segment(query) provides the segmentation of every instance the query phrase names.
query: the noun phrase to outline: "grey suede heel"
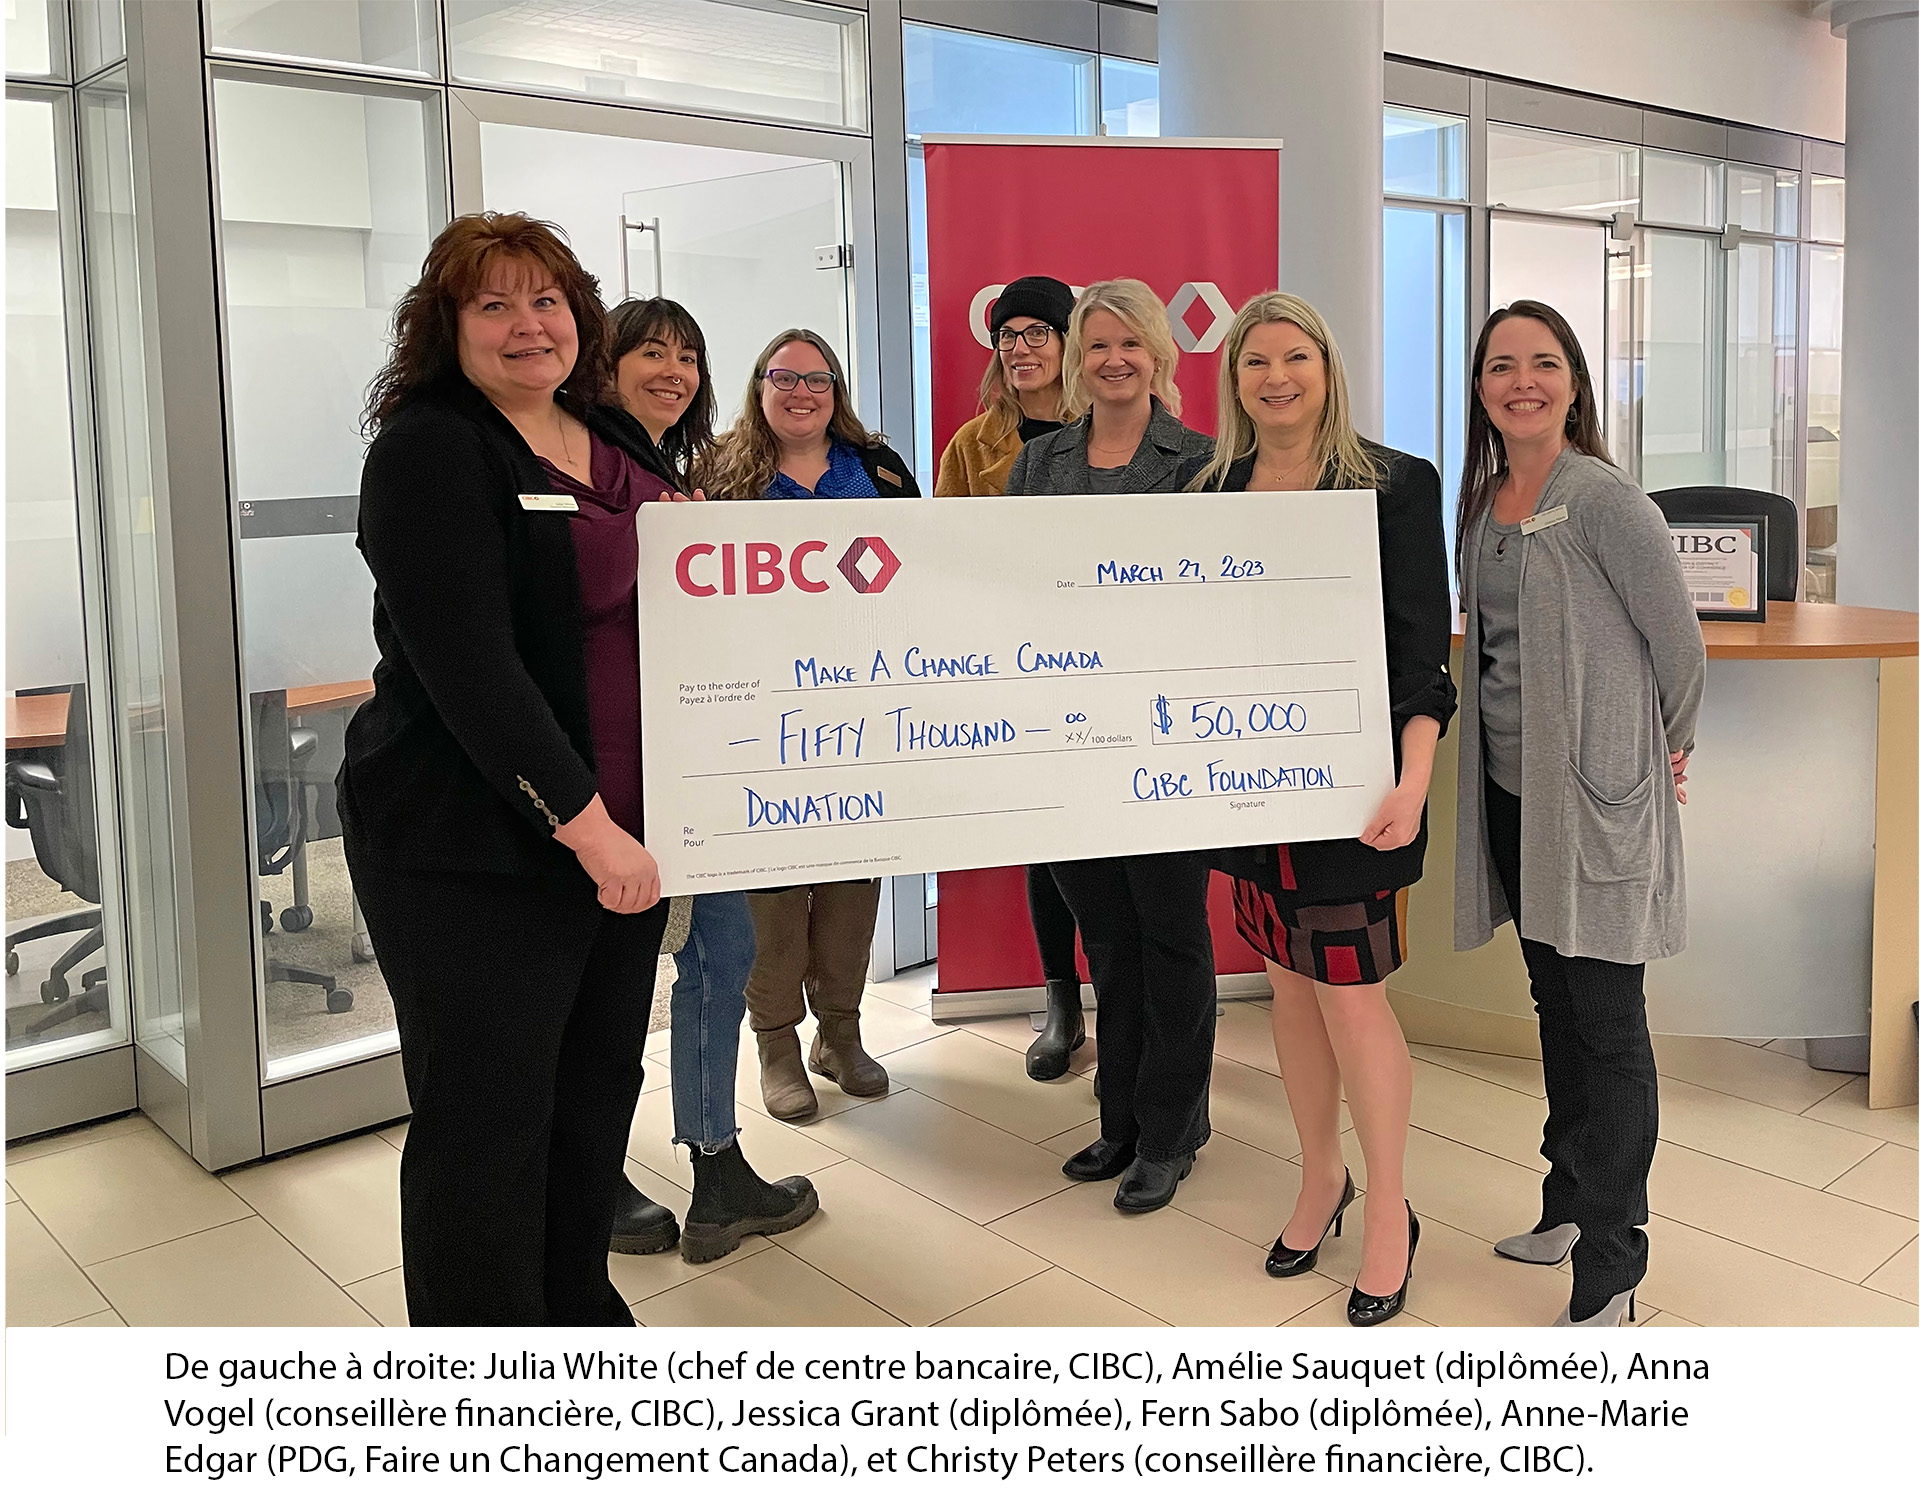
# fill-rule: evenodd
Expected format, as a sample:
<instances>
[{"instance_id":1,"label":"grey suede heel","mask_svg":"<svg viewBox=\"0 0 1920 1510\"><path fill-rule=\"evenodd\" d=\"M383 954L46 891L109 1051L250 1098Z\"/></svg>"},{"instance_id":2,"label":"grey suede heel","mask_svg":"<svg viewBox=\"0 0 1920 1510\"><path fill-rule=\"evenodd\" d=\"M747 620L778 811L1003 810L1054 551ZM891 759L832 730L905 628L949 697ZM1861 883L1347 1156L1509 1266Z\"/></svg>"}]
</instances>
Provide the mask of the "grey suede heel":
<instances>
[{"instance_id":1,"label":"grey suede heel","mask_svg":"<svg viewBox=\"0 0 1920 1510\"><path fill-rule=\"evenodd\" d=\"M1579 1228L1574 1223L1564 1223L1541 1232L1530 1232L1507 1237L1495 1243L1494 1250L1499 1256L1525 1263L1552 1266L1564 1261L1578 1240Z\"/></svg>"}]
</instances>

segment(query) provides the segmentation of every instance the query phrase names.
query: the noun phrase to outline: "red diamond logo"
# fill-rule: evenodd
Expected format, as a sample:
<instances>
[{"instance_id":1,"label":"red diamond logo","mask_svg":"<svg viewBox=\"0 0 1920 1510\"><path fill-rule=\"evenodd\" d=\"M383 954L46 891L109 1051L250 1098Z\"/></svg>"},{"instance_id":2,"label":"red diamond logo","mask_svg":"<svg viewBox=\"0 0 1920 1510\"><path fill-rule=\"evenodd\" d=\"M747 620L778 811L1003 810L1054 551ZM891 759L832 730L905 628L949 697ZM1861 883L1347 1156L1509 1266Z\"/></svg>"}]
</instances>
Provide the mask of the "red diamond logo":
<instances>
[{"instance_id":1,"label":"red diamond logo","mask_svg":"<svg viewBox=\"0 0 1920 1510\"><path fill-rule=\"evenodd\" d=\"M900 568L901 561L881 537L859 537L854 540L838 563L839 571L856 591L865 594L883 591ZM868 551L872 553L878 568L871 577L862 569L861 560Z\"/></svg>"}]
</instances>

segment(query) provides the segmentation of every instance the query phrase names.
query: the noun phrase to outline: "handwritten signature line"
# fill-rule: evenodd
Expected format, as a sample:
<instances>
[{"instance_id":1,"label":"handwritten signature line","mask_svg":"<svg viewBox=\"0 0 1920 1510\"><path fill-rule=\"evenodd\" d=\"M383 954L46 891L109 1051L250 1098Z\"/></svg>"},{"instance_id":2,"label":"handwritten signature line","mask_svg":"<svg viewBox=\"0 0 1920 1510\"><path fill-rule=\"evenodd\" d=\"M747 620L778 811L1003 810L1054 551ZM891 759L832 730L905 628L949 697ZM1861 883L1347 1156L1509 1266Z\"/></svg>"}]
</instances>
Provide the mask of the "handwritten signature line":
<instances>
[{"instance_id":1,"label":"handwritten signature line","mask_svg":"<svg viewBox=\"0 0 1920 1510\"><path fill-rule=\"evenodd\" d=\"M1296 795L1339 790L1363 789L1366 783L1341 783L1331 786L1286 788L1278 787L1240 791L1194 793L1183 796L1144 799L1136 798L1123 799L1123 805L1158 805L1168 802L1187 800L1212 800L1228 797L1243 798L1262 797L1270 795Z\"/></svg>"}]
</instances>

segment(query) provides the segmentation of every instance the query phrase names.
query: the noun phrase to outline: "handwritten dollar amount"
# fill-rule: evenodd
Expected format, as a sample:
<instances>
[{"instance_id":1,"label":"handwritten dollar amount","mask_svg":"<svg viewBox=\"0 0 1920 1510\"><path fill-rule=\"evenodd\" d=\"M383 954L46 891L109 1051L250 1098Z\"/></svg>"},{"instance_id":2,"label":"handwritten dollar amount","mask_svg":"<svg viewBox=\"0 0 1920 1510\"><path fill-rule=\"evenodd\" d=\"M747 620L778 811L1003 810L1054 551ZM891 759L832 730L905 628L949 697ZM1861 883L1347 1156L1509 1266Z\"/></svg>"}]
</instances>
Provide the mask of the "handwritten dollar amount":
<instances>
[{"instance_id":1,"label":"handwritten dollar amount","mask_svg":"<svg viewBox=\"0 0 1920 1510\"><path fill-rule=\"evenodd\" d=\"M1175 744L1349 733L1360 729L1359 694L1355 689L1317 689L1298 693L1200 697L1156 696L1151 703L1150 722L1154 744Z\"/></svg>"}]
</instances>

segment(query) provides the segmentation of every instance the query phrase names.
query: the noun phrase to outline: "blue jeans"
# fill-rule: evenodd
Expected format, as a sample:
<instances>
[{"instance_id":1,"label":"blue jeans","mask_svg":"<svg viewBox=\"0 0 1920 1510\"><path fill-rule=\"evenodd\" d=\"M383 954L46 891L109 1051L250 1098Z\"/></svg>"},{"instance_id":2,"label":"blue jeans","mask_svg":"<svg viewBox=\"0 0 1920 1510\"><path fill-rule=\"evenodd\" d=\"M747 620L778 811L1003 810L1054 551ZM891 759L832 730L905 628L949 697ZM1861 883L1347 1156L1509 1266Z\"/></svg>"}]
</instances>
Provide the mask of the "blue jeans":
<instances>
[{"instance_id":1,"label":"blue jeans","mask_svg":"<svg viewBox=\"0 0 1920 1510\"><path fill-rule=\"evenodd\" d=\"M707 1153L720 1151L737 1137L734 1093L741 1023L746 1010L744 988L755 957L755 935L747 898L742 891L694 897L687 942L674 957L678 974L672 990L670 1051L675 1143L694 1146Z\"/></svg>"}]
</instances>

